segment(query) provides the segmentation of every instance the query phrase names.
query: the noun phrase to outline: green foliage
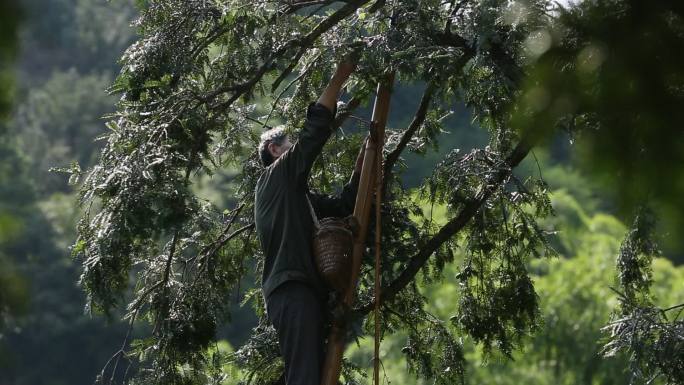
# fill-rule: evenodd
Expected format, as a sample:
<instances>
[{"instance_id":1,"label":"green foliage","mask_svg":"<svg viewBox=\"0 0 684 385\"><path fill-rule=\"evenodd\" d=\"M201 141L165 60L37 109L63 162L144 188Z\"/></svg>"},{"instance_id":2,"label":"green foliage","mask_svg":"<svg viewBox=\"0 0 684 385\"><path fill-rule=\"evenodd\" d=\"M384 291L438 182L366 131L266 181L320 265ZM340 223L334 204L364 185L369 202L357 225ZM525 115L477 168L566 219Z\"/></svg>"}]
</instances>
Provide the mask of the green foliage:
<instances>
[{"instance_id":1,"label":"green foliage","mask_svg":"<svg viewBox=\"0 0 684 385\"><path fill-rule=\"evenodd\" d=\"M674 234L680 233L682 225L681 184L671 183L682 178L682 110L678 107L684 99L682 83L684 8L676 2L614 1L586 1L568 10L561 10L556 21L529 38L530 73L514 113L513 125L532 132L547 133L556 128L566 129L581 145L580 163L593 174L602 177L618 199L623 212L635 210L648 200ZM670 383L682 383L684 347L681 343L679 315L669 313L682 305L656 307L650 294L652 258L660 253L652 234L657 232L653 213L639 208L633 226L622 245L617 261L620 304L613 319L606 329L611 334L604 353L613 355L620 351L629 352L632 376L639 381L650 382L659 377ZM681 246L681 239L667 242Z\"/></svg>"},{"instance_id":2,"label":"green foliage","mask_svg":"<svg viewBox=\"0 0 684 385\"><path fill-rule=\"evenodd\" d=\"M605 189L615 191L624 212L630 213L645 197L664 206L663 212L681 212L681 184L670 182L682 179L682 111L678 106L684 102L684 80L681 69L684 65L684 8L677 2L617 1L583 1L574 7L560 11L555 21L529 36L526 43L531 74L526 80L517 106L513 123L517 128L549 133L556 128L567 130L579 145L578 161L586 171L605 180ZM673 226L681 221L681 216L669 215Z\"/></svg>"},{"instance_id":3,"label":"green foliage","mask_svg":"<svg viewBox=\"0 0 684 385\"><path fill-rule=\"evenodd\" d=\"M641 295L646 294L652 283L652 275L651 266L653 257L658 256L660 252L653 237L653 233L655 225L655 220L651 211L647 208L641 208L637 214L633 225L621 246L617 261L618 276L620 287L624 290L626 295L632 298Z\"/></svg>"},{"instance_id":4,"label":"green foliage","mask_svg":"<svg viewBox=\"0 0 684 385\"><path fill-rule=\"evenodd\" d=\"M122 332L116 325L105 330L102 325L103 320L83 317L83 292L73 284L78 278L77 268L70 259L67 246L75 236L73 228L74 218L78 215L73 204L73 197L57 194L39 202L29 160L18 154L16 141L3 134L0 138L0 245L0 260L2 267L0 274L0 321L2 328L0 343L0 370L3 380L21 383L45 384L49 380L51 384L66 384L71 379L92 380L96 369L100 367ZM86 354L65 354L78 345ZM74 356L79 359L78 368L71 369ZM35 359L51 355L51 360Z\"/></svg>"},{"instance_id":5,"label":"green foliage","mask_svg":"<svg viewBox=\"0 0 684 385\"><path fill-rule=\"evenodd\" d=\"M278 380L282 373L283 367L283 362L279 355L278 339L274 328L262 324L258 326L253 330L249 341L245 344L231 356L229 362L239 367L245 367L245 375L242 379L245 384L265 385L274 383Z\"/></svg>"},{"instance_id":6,"label":"green foliage","mask_svg":"<svg viewBox=\"0 0 684 385\"><path fill-rule=\"evenodd\" d=\"M681 334L684 329L684 320L680 319L682 303L673 306L659 307L651 296L650 289L653 283L652 258L659 253L654 237L653 231L655 223L652 212L646 207L642 207L636 215L633 225L621 246L617 262L619 289L619 304L611 321L604 329L611 334L604 348L604 355L611 356L620 351L626 351L630 357L630 369L633 377L638 380L650 382L661 376L667 384L677 384L684 381L684 359L682 354L684 347Z\"/></svg>"}]
</instances>

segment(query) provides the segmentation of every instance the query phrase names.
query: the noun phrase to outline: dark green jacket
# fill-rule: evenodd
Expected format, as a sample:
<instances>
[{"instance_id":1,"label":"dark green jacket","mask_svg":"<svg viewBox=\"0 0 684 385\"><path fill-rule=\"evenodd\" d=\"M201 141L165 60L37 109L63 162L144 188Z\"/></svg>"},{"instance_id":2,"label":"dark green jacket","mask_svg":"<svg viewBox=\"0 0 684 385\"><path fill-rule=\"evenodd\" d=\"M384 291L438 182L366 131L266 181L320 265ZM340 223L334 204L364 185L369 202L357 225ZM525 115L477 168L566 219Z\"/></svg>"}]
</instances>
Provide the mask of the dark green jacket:
<instances>
[{"instance_id":1,"label":"dark green jacket","mask_svg":"<svg viewBox=\"0 0 684 385\"><path fill-rule=\"evenodd\" d=\"M327 290L317 271L312 254L313 221L306 198L308 192L313 207L319 219L327 217L343 217L352 213L358 186L358 177L354 177L344 188L339 198L309 192L307 181L313 164L332 132L334 113L320 104L311 104L308 109L306 121L297 141L291 148L263 171L256 184L255 199L255 221L257 233L265 258L262 280L263 293L266 298L280 285L288 281L295 280L309 284L322 298Z\"/></svg>"}]
</instances>

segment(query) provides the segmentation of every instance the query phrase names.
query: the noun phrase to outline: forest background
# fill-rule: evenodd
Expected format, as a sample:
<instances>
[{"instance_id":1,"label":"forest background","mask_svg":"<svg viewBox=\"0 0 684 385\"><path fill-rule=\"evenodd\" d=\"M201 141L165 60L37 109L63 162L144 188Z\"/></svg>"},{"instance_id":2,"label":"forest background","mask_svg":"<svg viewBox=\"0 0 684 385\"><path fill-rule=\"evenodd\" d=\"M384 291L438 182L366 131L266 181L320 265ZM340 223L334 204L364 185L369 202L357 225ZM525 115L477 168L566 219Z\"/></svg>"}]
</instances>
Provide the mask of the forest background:
<instances>
[{"instance_id":1,"label":"forest background","mask_svg":"<svg viewBox=\"0 0 684 385\"><path fill-rule=\"evenodd\" d=\"M62 174L49 171L53 167L67 167L75 161L85 170L95 163L103 142L96 139L107 132L102 116L114 112L117 97L106 93L119 71L118 58L135 39L135 30L129 26L137 13L131 1L53 0L22 0L18 27L16 55L12 73L15 82L11 111L0 123L0 298L4 307L0 311L0 384L91 384L123 340L128 327L115 315L110 318L84 313L85 296L77 284L81 267L71 257L70 247L76 237L75 228L79 214L75 189ZM612 191L582 172L570 137L560 134L535 151L535 156L520 167L520 175L538 173L538 161L552 192L552 204L557 214L543 222L545 228L557 232L552 241L560 256L550 260L535 260L530 267L541 302L544 324L512 361L496 355L486 360L479 348L465 340L468 383L505 384L626 384L630 380L626 357L600 358L602 331L615 305L615 259L627 228ZM487 143L487 132L473 125L469 110L462 104L453 105L438 149L427 148L423 154L411 154L407 161L416 166L406 172L404 182L409 186L418 184L444 155L456 147L465 151ZM661 235L664 258L657 258L653 263L654 297L661 306L684 303L684 247L663 225ZM239 306L243 295L254 283L252 278L233 294L233 319L219 331L220 348L229 350L245 342L257 320L249 306ZM385 378L396 384L423 383L408 373L400 353L405 341L398 335L383 341ZM397 88L392 98L390 127L406 127L420 99L420 85ZM429 298L433 313L446 318L456 310L454 281L421 284L422 293ZM227 170L200 184L197 194L228 210L236 204L225 197L235 171ZM352 359L362 367L370 366L370 341L362 340L352 353ZM434 221L442 220L443 208L433 207ZM368 117L368 107L354 114ZM447 267L446 277L453 276L458 272ZM139 326L133 333L145 334L144 326Z\"/></svg>"}]
</instances>

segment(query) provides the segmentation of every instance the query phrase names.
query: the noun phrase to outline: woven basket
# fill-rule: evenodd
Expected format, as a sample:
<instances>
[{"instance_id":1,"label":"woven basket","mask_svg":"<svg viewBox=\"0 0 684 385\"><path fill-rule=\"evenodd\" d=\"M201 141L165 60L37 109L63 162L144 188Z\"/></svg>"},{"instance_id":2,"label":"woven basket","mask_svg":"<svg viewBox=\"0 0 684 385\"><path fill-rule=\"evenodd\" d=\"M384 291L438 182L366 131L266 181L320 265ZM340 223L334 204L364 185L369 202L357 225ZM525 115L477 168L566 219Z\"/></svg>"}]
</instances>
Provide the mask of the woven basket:
<instances>
[{"instance_id":1,"label":"woven basket","mask_svg":"<svg viewBox=\"0 0 684 385\"><path fill-rule=\"evenodd\" d=\"M313 242L313 252L319 272L328 285L333 289L341 293L345 292L350 280L354 231L354 217L342 218L326 218L321 220L315 232Z\"/></svg>"}]
</instances>

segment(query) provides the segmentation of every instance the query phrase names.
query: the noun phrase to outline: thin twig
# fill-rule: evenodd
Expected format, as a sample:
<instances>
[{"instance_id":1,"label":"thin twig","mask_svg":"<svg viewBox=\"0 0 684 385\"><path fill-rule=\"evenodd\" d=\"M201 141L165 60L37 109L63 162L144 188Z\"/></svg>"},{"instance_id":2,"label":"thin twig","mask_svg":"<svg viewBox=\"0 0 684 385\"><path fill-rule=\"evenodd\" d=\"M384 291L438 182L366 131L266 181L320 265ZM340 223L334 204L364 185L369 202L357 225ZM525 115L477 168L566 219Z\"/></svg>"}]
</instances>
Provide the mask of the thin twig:
<instances>
[{"instance_id":1,"label":"thin twig","mask_svg":"<svg viewBox=\"0 0 684 385\"><path fill-rule=\"evenodd\" d=\"M388 184L392 178L392 170L395 164L415 133L424 122L427 116L428 109L434 93L436 89L436 83L430 82L426 87L417 110L412 121L404 132L397 146L387 156L384 165L384 172L385 176L382 191L385 192Z\"/></svg>"},{"instance_id":2,"label":"thin twig","mask_svg":"<svg viewBox=\"0 0 684 385\"><path fill-rule=\"evenodd\" d=\"M252 222L236 230L230 234L214 243L214 247L206 252L207 253L203 255L198 259L202 263L197 272L192 284L194 286L198 282L201 272L208 266L208 262L210 258L214 257L219 250L225 246L228 242L244 232L255 228L255 224Z\"/></svg>"},{"instance_id":3,"label":"thin twig","mask_svg":"<svg viewBox=\"0 0 684 385\"><path fill-rule=\"evenodd\" d=\"M179 232L180 231L176 230L173 236L169 253L166 263L162 281L165 286L167 284L170 276L172 262L176 247Z\"/></svg>"},{"instance_id":4,"label":"thin twig","mask_svg":"<svg viewBox=\"0 0 684 385\"><path fill-rule=\"evenodd\" d=\"M218 243L222 237L223 237L227 234L237 218L239 214L246 205L242 203L232 210L230 218L226 226L217 240L206 246L200 251L199 255L203 254ZM196 256L188 260L190 261L193 260L197 257Z\"/></svg>"},{"instance_id":5,"label":"thin twig","mask_svg":"<svg viewBox=\"0 0 684 385\"><path fill-rule=\"evenodd\" d=\"M681 304L673 306L672 306L661 310L664 312L670 311L676 309L684 307L684 303Z\"/></svg>"},{"instance_id":6,"label":"thin twig","mask_svg":"<svg viewBox=\"0 0 684 385\"><path fill-rule=\"evenodd\" d=\"M136 318L139 310L136 310L131 317L129 321L129 325L128 329L120 349L115 352L106 363L102 369L100 374L100 378L104 378L105 372L113 360L116 359L109 380L110 385L114 380L119 361L125 353L125 349L133 327ZM129 370L127 368L126 372Z\"/></svg>"},{"instance_id":7,"label":"thin twig","mask_svg":"<svg viewBox=\"0 0 684 385\"><path fill-rule=\"evenodd\" d=\"M314 64L323 56L320 53L306 68L279 93L272 104L271 109L264 123L265 126L270 119L278 103L284 94L284 93L288 91L292 85L301 80L304 76L308 74L310 70L314 67ZM274 83L273 89L274 91L277 87L276 83Z\"/></svg>"},{"instance_id":8,"label":"thin twig","mask_svg":"<svg viewBox=\"0 0 684 385\"><path fill-rule=\"evenodd\" d=\"M532 154L538 169L539 177L542 181L544 180L541 169L539 161L537 157L536 156L535 152L532 150L531 152Z\"/></svg>"},{"instance_id":9,"label":"thin twig","mask_svg":"<svg viewBox=\"0 0 684 385\"><path fill-rule=\"evenodd\" d=\"M262 122L249 116L244 116L245 118L246 119L251 121L257 123L263 127L261 128L272 129L273 127L268 125L264 122Z\"/></svg>"},{"instance_id":10,"label":"thin twig","mask_svg":"<svg viewBox=\"0 0 684 385\"><path fill-rule=\"evenodd\" d=\"M307 50L307 45L302 45L297 52L291 59L289 64L281 73L272 84L271 88L271 92L275 92L275 91L279 86L282 81L290 74L299 63L299 61L304 54Z\"/></svg>"}]
</instances>

